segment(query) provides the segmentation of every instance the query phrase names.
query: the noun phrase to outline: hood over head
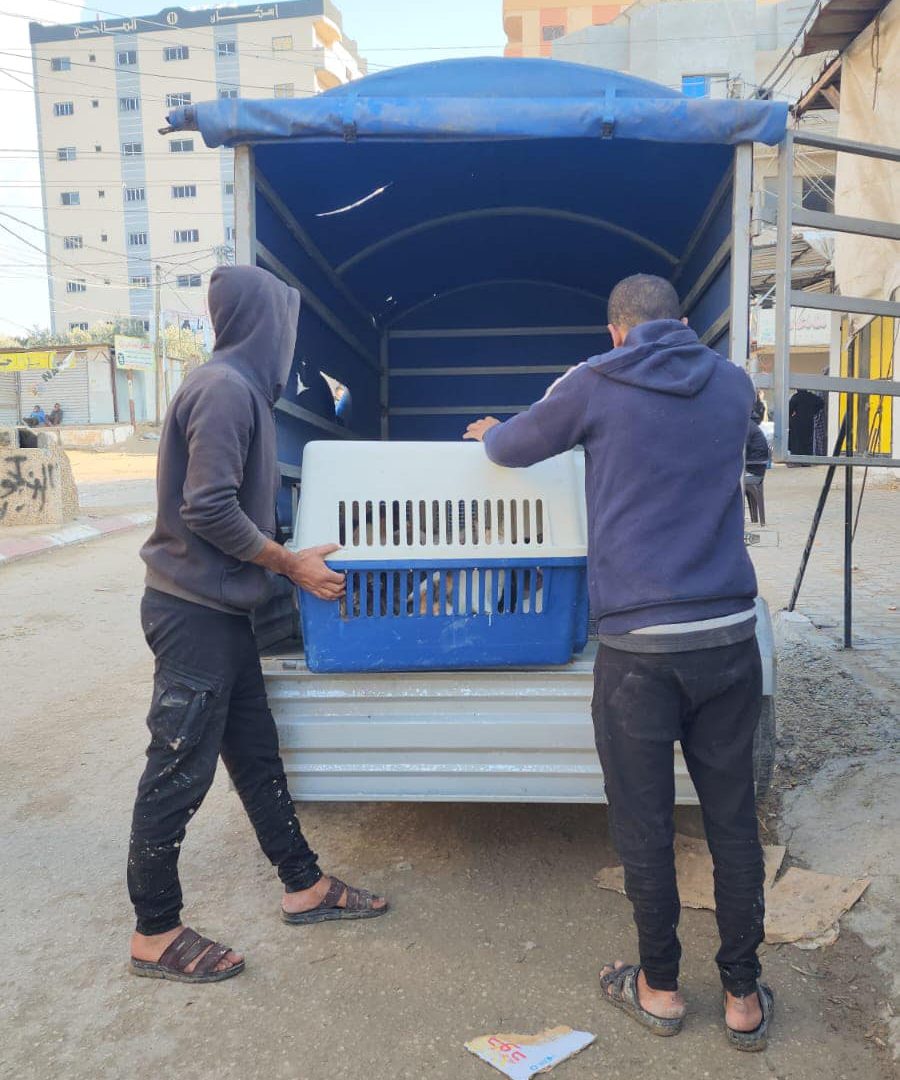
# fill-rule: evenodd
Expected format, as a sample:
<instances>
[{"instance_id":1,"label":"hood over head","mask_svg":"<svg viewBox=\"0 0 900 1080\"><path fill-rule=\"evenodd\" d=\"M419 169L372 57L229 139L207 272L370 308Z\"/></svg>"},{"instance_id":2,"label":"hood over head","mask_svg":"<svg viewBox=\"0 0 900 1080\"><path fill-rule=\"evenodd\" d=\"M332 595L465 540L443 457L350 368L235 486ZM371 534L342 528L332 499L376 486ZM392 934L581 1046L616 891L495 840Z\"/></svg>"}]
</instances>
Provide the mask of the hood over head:
<instances>
[{"instance_id":1,"label":"hood over head","mask_svg":"<svg viewBox=\"0 0 900 1080\"><path fill-rule=\"evenodd\" d=\"M712 375L719 358L712 350L700 343L697 334L679 320L653 320L639 325L629 331L624 345L589 360L588 364L603 375L616 381L667 394L683 397L693 397L702 390Z\"/></svg>"},{"instance_id":2,"label":"hood over head","mask_svg":"<svg viewBox=\"0 0 900 1080\"><path fill-rule=\"evenodd\" d=\"M225 266L214 270L209 284L208 305L215 335L213 358L232 366L265 395L270 404L274 404L281 395L290 374L296 341L300 303L300 293L261 267Z\"/></svg>"}]
</instances>

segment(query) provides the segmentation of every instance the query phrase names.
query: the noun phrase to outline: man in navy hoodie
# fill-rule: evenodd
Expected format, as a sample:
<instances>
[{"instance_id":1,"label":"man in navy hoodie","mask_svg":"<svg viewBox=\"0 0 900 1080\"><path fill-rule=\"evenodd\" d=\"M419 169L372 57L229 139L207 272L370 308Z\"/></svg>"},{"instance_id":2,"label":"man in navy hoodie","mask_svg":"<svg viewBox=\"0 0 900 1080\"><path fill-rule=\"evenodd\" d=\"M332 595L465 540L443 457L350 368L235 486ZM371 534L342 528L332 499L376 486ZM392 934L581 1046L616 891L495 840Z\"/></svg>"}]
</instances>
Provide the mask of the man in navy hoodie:
<instances>
[{"instance_id":1,"label":"man in navy hoodie","mask_svg":"<svg viewBox=\"0 0 900 1080\"><path fill-rule=\"evenodd\" d=\"M607 794L611 833L622 861L639 937L640 965L610 964L601 972L601 985L609 1000L661 1035L679 1032L685 1007L677 986L681 947L676 933L680 910L674 865L674 742L678 740L698 794L715 868L716 913L722 946L716 955L724 990L728 1039L741 1049L763 1049L772 1005L771 991L760 982L757 949L763 938L763 864L756 820L752 749L761 703L761 666L755 635L756 577L745 547L742 490L744 444L754 392L747 374L702 344L681 318L678 297L669 281L637 274L618 283L609 298L608 321L614 349L572 368L533 407L502 424L490 417L470 425L465 438L483 440L489 459L505 467L524 467L582 444L585 451L589 535L588 576L593 614L599 621L593 717Z\"/></svg>"}]
</instances>

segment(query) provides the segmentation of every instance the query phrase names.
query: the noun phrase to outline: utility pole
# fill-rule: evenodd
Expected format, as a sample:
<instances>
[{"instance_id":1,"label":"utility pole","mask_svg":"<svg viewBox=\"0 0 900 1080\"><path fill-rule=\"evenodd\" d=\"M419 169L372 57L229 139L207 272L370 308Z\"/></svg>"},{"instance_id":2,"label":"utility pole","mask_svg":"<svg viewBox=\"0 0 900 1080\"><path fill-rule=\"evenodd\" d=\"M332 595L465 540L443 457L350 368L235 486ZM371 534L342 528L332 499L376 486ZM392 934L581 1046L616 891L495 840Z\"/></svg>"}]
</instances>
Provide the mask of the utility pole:
<instances>
[{"instance_id":1,"label":"utility pole","mask_svg":"<svg viewBox=\"0 0 900 1080\"><path fill-rule=\"evenodd\" d=\"M155 268L154 303L153 336L154 367L155 373L155 409L156 423L160 424L162 417L162 405L163 379L161 342L163 334L161 326L161 269L158 263Z\"/></svg>"}]
</instances>

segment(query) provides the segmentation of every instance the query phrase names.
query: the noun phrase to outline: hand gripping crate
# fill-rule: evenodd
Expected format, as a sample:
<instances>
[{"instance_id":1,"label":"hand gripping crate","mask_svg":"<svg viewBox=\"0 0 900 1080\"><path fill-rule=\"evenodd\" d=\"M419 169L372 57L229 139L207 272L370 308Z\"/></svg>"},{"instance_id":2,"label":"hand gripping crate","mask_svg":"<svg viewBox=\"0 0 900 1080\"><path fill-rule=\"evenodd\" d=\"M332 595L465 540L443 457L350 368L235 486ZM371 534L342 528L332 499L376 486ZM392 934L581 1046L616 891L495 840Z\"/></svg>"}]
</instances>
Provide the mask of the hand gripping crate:
<instances>
[{"instance_id":1,"label":"hand gripping crate","mask_svg":"<svg viewBox=\"0 0 900 1080\"><path fill-rule=\"evenodd\" d=\"M346 599L328 602L302 592L300 602L307 665L314 672L444 670L566 664L586 644L588 623L583 455L572 451L526 469L505 469L490 463L481 445L470 443L321 442L308 443L303 454L302 487L293 545L299 549L336 541L343 549L327 559L330 566L346 573Z\"/></svg>"}]
</instances>

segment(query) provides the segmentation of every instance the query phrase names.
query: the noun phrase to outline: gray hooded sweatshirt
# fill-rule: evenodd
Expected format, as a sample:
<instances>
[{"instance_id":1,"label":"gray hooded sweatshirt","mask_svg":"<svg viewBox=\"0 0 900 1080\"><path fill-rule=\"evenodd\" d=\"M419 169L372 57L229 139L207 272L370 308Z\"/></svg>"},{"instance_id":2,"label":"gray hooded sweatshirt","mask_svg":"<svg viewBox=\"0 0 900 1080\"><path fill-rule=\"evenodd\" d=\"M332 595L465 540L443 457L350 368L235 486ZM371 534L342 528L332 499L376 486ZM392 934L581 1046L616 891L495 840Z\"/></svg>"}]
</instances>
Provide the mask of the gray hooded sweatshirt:
<instances>
[{"instance_id":1,"label":"gray hooded sweatshirt","mask_svg":"<svg viewBox=\"0 0 900 1080\"><path fill-rule=\"evenodd\" d=\"M140 553L147 565L146 586L226 613L247 614L270 597L273 575L250 562L276 533L275 503L280 481L273 408L288 380L294 353L300 304L300 294L263 269L252 267L219 267L211 275L208 303L216 339L211 361L191 373L173 398L162 430L157 473L158 510L155 529Z\"/></svg>"}]
</instances>

